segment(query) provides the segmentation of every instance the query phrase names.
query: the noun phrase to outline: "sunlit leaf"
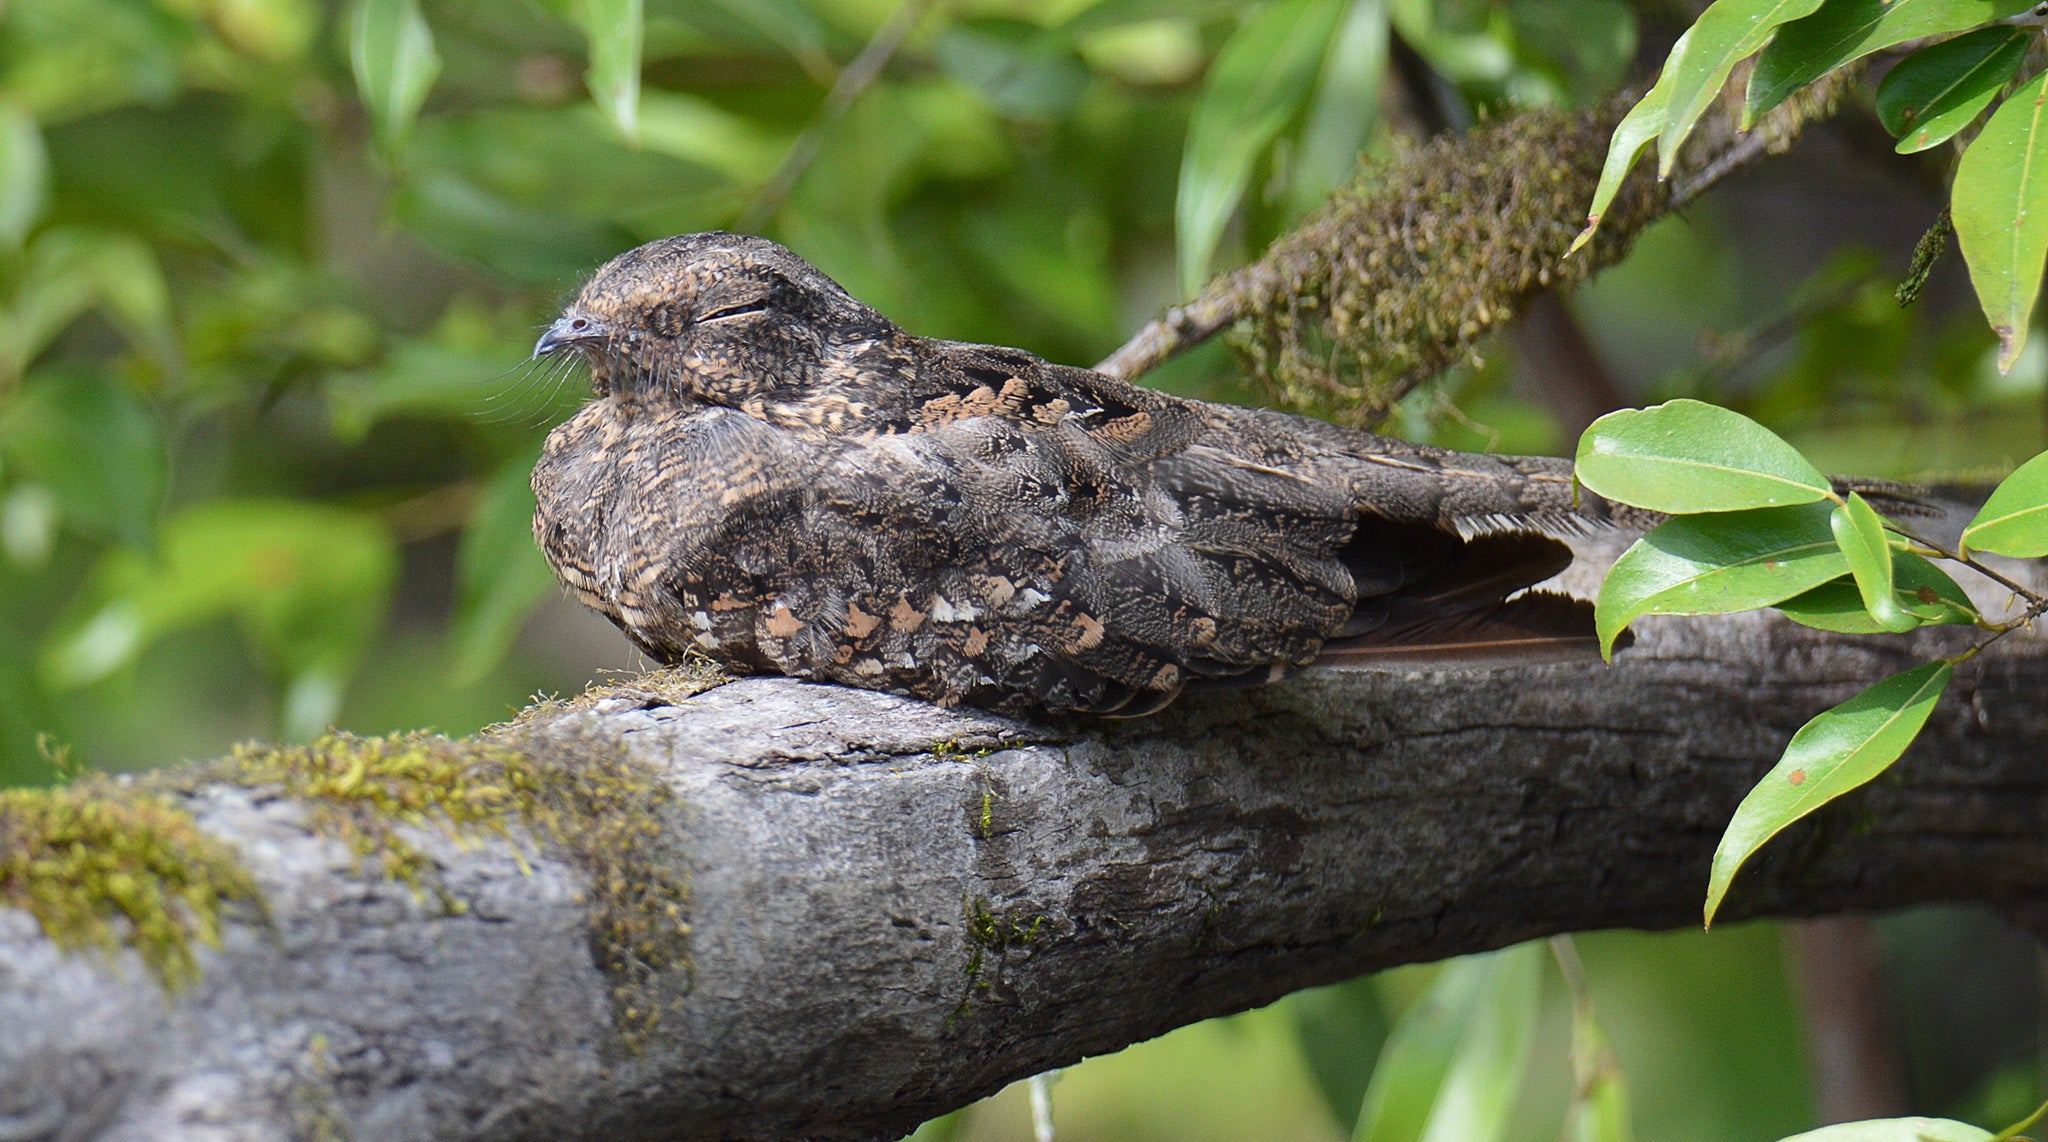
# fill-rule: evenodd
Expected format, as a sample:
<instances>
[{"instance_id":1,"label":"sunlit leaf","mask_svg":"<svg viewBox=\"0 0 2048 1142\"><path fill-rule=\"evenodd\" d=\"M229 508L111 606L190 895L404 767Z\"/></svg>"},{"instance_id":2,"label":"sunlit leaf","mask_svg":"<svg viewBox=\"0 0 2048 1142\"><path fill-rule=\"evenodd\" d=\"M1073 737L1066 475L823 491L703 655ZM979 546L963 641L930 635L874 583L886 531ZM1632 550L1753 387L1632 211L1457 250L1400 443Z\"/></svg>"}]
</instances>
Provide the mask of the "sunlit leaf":
<instances>
[{"instance_id":1,"label":"sunlit leaf","mask_svg":"<svg viewBox=\"0 0 2048 1142\"><path fill-rule=\"evenodd\" d=\"M429 28L415 0L358 0L351 22L350 58L360 94L370 114L379 139L387 148L403 143L442 66Z\"/></svg>"},{"instance_id":2,"label":"sunlit leaf","mask_svg":"<svg viewBox=\"0 0 2048 1142\"><path fill-rule=\"evenodd\" d=\"M1981 551L2018 558L2037 558L2048 555L2048 453L2042 453L2029 460L2000 483L1961 535L1961 545L1964 551Z\"/></svg>"},{"instance_id":3,"label":"sunlit leaf","mask_svg":"<svg viewBox=\"0 0 2048 1142\"><path fill-rule=\"evenodd\" d=\"M1344 183L1351 175L1379 117L1378 94L1388 55L1389 32L1384 0L1351 0L1329 45L1291 169L1289 208L1300 215L1321 204L1330 191Z\"/></svg>"},{"instance_id":4,"label":"sunlit leaf","mask_svg":"<svg viewBox=\"0 0 2048 1142\"><path fill-rule=\"evenodd\" d=\"M1387 1042L1373 1076L1353 1138L1362 1142L1484 1142L1501 1137L1511 1121L1538 1012L1543 946L1532 943L1450 961L1422 999L1404 1015Z\"/></svg>"},{"instance_id":5,"label":"sunlit leaf","mask_svg":"<svg viewBox=\"0 0 2048 1142\"><path fill-rule=\"evenodd\" d=\"M1876 106L1882 124L1899 140L1895 149L1900 153L1913 153L1943 143L1972 122L2016 73L2035 35L2031 29L2001 26L1980 29L1920 50L1891 68L1877 89Z\"/></svg>"},{"instance_id":6,"label":"sunlit leaf","mask_svg":"<svg viewBox=\"0 0 2048 1142\"><path fill-rule=\"evenodd\" d=\"M1935 564L1918 555L1894 547L1892 554L1895 597L1899 610L1926 623L1969 625L1977 621L1980 613L1957 582ZM1819 629L1852 634L1871 634L1886 631L1869 613L1854 578L1840 578L1778 603L1775 608L1796 622Z\"/></svg>"},{"instance_id":7,"label":"sunlit leaf","mask_svg":"<svg viewBox=\"0 0 2048 1142\"><path fill-rule=\"evenodd\" d=\"M87 533L140 547L149 543L164 492L168 463L165 436L159 415L113 378L97 372L67 370L35 374L13 399L0 407L0 452L12 465L35 476L51 493L63 520Z\"/></svg>"},{"instance_id":8,"label":"sunlit leaf","mask_svg":"<svg viewBox=\"0 0 2048 1142\"><path fill-rule=\"evenodd\" d=\"M1665 118L1659 133L1659 177L1669 177L1683 141L1721 89L1735 64L1762 49L1783 24L1812 13L1822 0L1716 0L1697 18L1683 44L1676 46L1666 67L1672 73Z\"/></svg>"},{"instance_id":9,"label":"sunlit leaf","mask_svg":"<svg viewBox=\"0 0 2048 1142\"><path fill-rule=\"evenodd\" d=\"M0 245L18 249L42 214L49 190L48 159L41 131L32 115L19 105L11 102L0 102Z\"/></svg>"},{"instance_id":10,"label":"sunlit leaf","mask_svg":"<svg viewBox=\"0 0 2048 1142\"><path fill-rule=\"evenodd\" d=\"M1894 586L1892 550L1882 520L1859 493L1852 492L1845 503L1835 508L1830 518L1831 529L1848 563L1851 574L1867 612L1886 631L1906 631L1918 625L1918 620L1899 606Z\"/></svg>"},{"instance_id":11,"label":"sunlit leaf","mask_svg":"<svg viewBox=\"0 0 2048 1142\"><path fill-rule=\"evenodd\" d=\"M1194 295L1207 277L1220 239L1248 186L1257 160L1305 105L1345 7L1343 0L1279 0L1251 13L1223 47L1197 99L1188 130L1176 203L1180 281L1185 294Z\"/></svg>"},{"instance_id":12,"label":"sunlit leaf","mask_svg":"<svg viewBox=\"0 0 2048 1142\"><path fill-rule=\"evenodd\" d=\"M589 46L590 63L587 81L593 96L621 137L630 140L637 140L639 129L640 76L644 23L643 0L581 0L582 22Z\"/></svg>"},{"instance_id":13,"label":"sunlit leaf","mask_svg":"<svg viewBox=\"0 0 2048 1142\"><path fill-rule=\"evenodd\" d=\"M1672 68L1668 62L1657 82L1626 114L1614 131L1592 202L1588 208L1587 223L1569 247L1568 254L1576 251L1591 240L1606 212L1644 147L1661 132L1671 89ZM1670 59L1678 59L1685 49L1690 33L1689 29L1675 42Z\"/></svg>"},{"instance_id":14,"label":"sunlit leaf","mask_svg":"<svg viewBox=\"0 0 2048 1142\"><path fill-rule=\"evenodd\" d=\"M457 550L457 604L452 640L455 680L462 685L479 680L502 660L534 606L557 590L554 576L534 541L532 528L535 500L529 481L538 453L537 446L505 463L485 486Z\"/></svg>"},{"instance_id":15,"label":"sunlit leaf","mask_svg":"<svg viewBox=\"0 0 2048 1142\"><path fill-rule=\"evenodd\" d=\"M2001 345L1997 364L2002 374L2010 369L2023 347L2048 256L2048 85L2048 72L2036 75L2005 99L1966 151L1957 169L1952 190L1951 214L1957 238L1979 300Z\"/></svg>"},{"instance_id":16,"label":"sunlit leaf","mask_svg":"<svg viewBox=\"0 0 2048 1142\"><path fill-rule=\"evenodd\" d=\"M1828 0L1816 12L1784 26L1758 59L1747 89L1743 117L1745 127L1799 89L1835 69L1867 55L1907 41L1951 34L2028 10L2036 0Z\"/></svg>"},{"instance_id":17,"label":"sunlit leaf","mask_svg":"<svg viewBox=\"0 0 2048 1142\"><path fill-rule=\"evenodd\" d=\"M1575 463L1579 481L1607 498L1662 512L1720 512L1809 502L1827 497L1833 488L1827 478L1783 439L1741 414L1699 401L1682 399L1640 410L1622 410L1599 418L1582 434Z\"/></svg>"},{"instance_id":18,"label":"sunlit leaf","mask_svg":"<svg viewBox=\"0 0 2048 1142\"><path fill-rule=\"evenodd\" d=\"M1995 1136L1987 1130L1954 1120L1910 1117L1835 1124L1784 1138L1780 1142L1989 1142Z\"/></svg>"},{"instance_id":19,"label":"sunlit leaf","mask_svg":"<svg viewBox=\"0 0 2048 1142\"><path fill-rule=\"evenodd\" d=\"M1710 925L1738 869L1772 836L1830 801L1869 782L1893 764L1917 736L1954 673L1952 664L1937 660L1872 685L1849 700L1814 717L1795 734L1778 763L1742 800L1716 849L1705 906L1705 920Z\"/></svg>"},{"instance_id":20,"label":"sunlit leaf","mask_svg":"<svg viewBox=\"0 0 2048 1142\"><path fill-rule=\"evenodd\" d=\"M1654 528L1625 552L1603 580L1596 606L1596 625L1604 652L1611 652L1613 640L1636 618L1647 615L1693 615L1730 613L1775 605L1847 573L1847 563L1830 528L1831 507L1825 502L1787 507L1676 517Z\"/></svg>"}]
</instances>

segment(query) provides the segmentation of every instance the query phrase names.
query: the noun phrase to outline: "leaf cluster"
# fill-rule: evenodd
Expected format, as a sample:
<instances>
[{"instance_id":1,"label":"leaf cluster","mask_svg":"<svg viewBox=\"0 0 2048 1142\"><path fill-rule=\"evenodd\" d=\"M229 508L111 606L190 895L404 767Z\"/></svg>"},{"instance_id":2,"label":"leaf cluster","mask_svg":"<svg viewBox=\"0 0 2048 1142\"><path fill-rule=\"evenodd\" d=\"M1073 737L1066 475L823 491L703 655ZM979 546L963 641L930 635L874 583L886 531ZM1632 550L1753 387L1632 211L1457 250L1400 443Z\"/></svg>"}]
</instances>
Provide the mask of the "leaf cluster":
<instances>
[{"instance_id":1,"label":"leaf cluster","mask_svg":"<svg viewBox=\"0 0 2048 1142\"><path fill-rule=\"evenodd\" d=\"M1746 130L1798 90L1881 52L1911 52L1889 71L1875 93L1879 116L1905 154L1953 140L1960 145L1981 121L1955 168L1949 214L1981 306L2000 342L1999 369L2010 370L2024 346L2048 256L2048 213L2040 209L2048 185L2048 123L2041 71L2015 81L2042 35L2043 20L2030 0L1715 0L1674 45L1655 83L1617 127L1580 243L1594 233L1644 146L1657 142L1659 177L1670 178L1684 143L1740 66L1751 60L1742 89L1740 124Z\"/></svg>"},{"instance_id":2,"label":"leaf cluster","mask_svg":"<svg viewBox=\"0 0 2048 1142\"><path fill-rule=\"evenodd\" d=\"M2034 458L2000 484L1951 549L1912 530L1913 491L1895 487L1837 485L1782 439L1739 413L1683 398L1647 409L1613 413L1595 422L1580 439L1576 478L1605 497L1673 516L1625 551L1603 582L1595 610L1599 635L1608 654L1620 632L1642 616L1728 614L1771 607L1798 623L1844 634L1904 633L1925 625L1974 624L1982 633L1967 649L1883 680L1809 721L1793 736L1779 761L1740 804L1716 852L1704 911L1711 924L1742 864L1770 838L1822 805L1876 778L1901 756L1926 722L1959 664L2048 611L2048 597L1978 561L1979 554L2026 558L2048 553L2048 452ZM2025 608L2011 617L1989 619L1934 558L1968 567L2022 598ZM1870 499L1893 504L1896 517L1880 516Z\"/></svg>"}]
</instances>

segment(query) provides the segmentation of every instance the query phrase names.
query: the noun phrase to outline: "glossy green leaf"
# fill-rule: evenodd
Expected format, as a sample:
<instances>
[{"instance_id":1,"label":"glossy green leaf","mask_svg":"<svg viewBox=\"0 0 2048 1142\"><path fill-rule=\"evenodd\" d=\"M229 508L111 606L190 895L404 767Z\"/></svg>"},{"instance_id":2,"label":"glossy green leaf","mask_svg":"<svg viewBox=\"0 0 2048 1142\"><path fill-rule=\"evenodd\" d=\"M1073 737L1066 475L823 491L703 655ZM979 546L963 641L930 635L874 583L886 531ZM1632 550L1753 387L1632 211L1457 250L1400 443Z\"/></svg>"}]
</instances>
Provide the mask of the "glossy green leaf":
<instances>
[{"instance_id":1,"label":"glossy green leaf","mask_svg":"<svg viewBox=\"0 0 2048 1142\"><path fill-rule=\"evenodd\" d=\"M1342 0L1279 0L1252 12L1224 46L1209 73L1190 120L1176 200L1179 275L1183 292L1192 297L1207 278L1223 233L1244 195L1257 161L1305 106L1345 6Z\"/></svg>"},{"instance_id":2,"label":"glossy green leaf","mask_svg":"<svg viewBox=\"0 0 2048 1142\"><path fill-rule=\"evenodd\" d=\"M1675 48L1666 66L1671 78L1665 118L1659 133L1659 177L1669 177L1682 143L1722 88L1735 64L1762 49L1782 25L1811 13L1820 6L1822 0L1716 0L1696 19L1684 44Z\"/></svg>"},{"instance_id":3,"label":"glossy green leaf","mask_svg":"<svg viewBox=\"0 0 2048 1142\"><path fill-rule=\"evenodd\" d=\"M1892 551L1882 519L1860 494L1852 492L1845 503L1835 508L1830 517L1831 529L1844 554L1866 610L1878 625L1888 631L1905 631L1919 625L1917 619L1899 606L1894 586Z\"/></svg>"},{"instance_id":4,"label":"glossy green leaf","mask_svg":"<svg viewBox=\"0 0 2048 1142\"><path fill-rule=\"evenodd\" d=\"M1939 567L1918 555L1894 547L1892 554L1895 600L1900 611L1924 623L1969 625L1979 620L1979 612L1958 583ZM1851 634L1872 634L1887 631L1868 611L1855 579L1846 577L1832 581L1777 604L1775 608L1794 621L1818 629Z\"/></svg>"},{"instance_id":5,"label":"glossy green leaf","mask_svg":"<svg viewBox=\"0 0 2048 1142\"><path fill-rule=\"evenodd\" d=\"M149 544L164 493L168 467L166 438L159 415L119 382L102 373L68 370L34 374L13 399L0 407L0 452L14 468L34 476L49 491L61 520L86 533L139 547Z\"/></svg>"},{"instance_id":6,"label":"glossy green leaf","mask_svg":"<svg viewBox=\"0 0 2048 1142\"><path fill-rule=\"evenodd\" d=\"M2036 75L2005 99L1964 154L1955 174L1951 204L1953 226L1977 295L2001 346L1997 364L2002 373L2008 371L2024 346L2048 255L2048 72Z\"/></svg>"},{"instance_id":7,"label":"glossy green leaf","mask_svg":"<svg viewBox=\"0 0 2048 1142\"><path fill-rule=\"evenodd\" d=\"M1634 619L1647 615L1691 615L1731 613L1775 605L1847 573L1848 564L1829 527L1832 509L1826 502L1787 507L1676 517L1654 528L1622 555L1603 581L1596 605L1596 626L1605 653L1611 653L1612 642Z\"/></svg>"},{"instance_id":8,"label":"glossy green leaf","mask_svg":"<svg viewBox=\"0 0 2048 1142\"><path fill-rule=\"evenodd\" d=\"M1836 1124L1784 1138L1781 1142L1990 1142L1995 1136L1987 1130L1954 1120L1919 1117L1907 1117Z\"/></svg>"},{"instance_id":9,"label":"glossy green leaf","mask_svg":"<svg viewBox=\"0 0 2048 1142\"><path fill-rule=\"evenodd\" d=\"M1961 547L1964 552L1979 551L2018 558L2037 558L2048 555L2048 452L2034 457L2001 481L1961 535Z\"/></svg>"},{"instance_id":10,"label":"glossy green leaf","mask_svg":"<svg viewBox=\"0 0 2048 1142\"><path fill-rule=\"evenodd\" d=\"M1543 954L1541 943L1530 943L1448 962L1429 991L1402 1018L1388 1040L1369 1087L1354 1135L1358 1142L1484 1142L1500 1138L1510 1124L1538 1012Z\"/></svg>"},{"instance_id":11,"label":"glossy green leaf","mask_svg":"<svg viewBox=\"0 0 2048 1142\"><path fill-rule=\"evenodd\" d=\"M14 102L0 102L0 245L18 249L43 212L49 192L48 158L41 131L33 116Z\"/></svg>"},{"instance_id":12,"label":"glossy green leaf","mask_svg":"<svg viewBox=\"0 0 2048 1142\"><path fill-rule=\"evenodd\" d=\"M451 640L454 660L453 673L458 684L474 684L501 661L533 608L556 590L556 578L534 542L532 523L536 501L529 482L539 451L537 445L506 462L485 486L457 549L457 604Z\"/></svg>"},{"instance_id":13,"label":"glossy green leaf","mask_svg":"<svg viewBox=\"0 0 2048 1142\"><path fill-rule=\"evenodd\" d=\"M1344 184L1356 169L1361 152L1379 120L1378 95L1388 56L1389 32L1385 0L1350 0L1325 56L1311 106L1291 168L1288 205L1294 214L1304 214L1320 205L1331 190Z\"/></svg>"},{"instance_id":14,"label":"glossy green leaf","mask_svg":"<svg viewBox=\"0 0 2048 1142\"><path fill-rule=\"evenodd\" d=\"M1785 25L1759 57L1747 89L1743 117L1745 128L1794 92L1835 69L1867 55L1908 41L1952 34L2028 10L2035 0L1828 0L1816 12Z\"/></svg>"},{"instance_id":15,"label":"glossy green leaf","mask_svg":"<svg viewBox=\"0 0 2048 1142\"><path fill-rule=\"evenodd\" d=\"M639 129L640 78L644 23L643 0L582 0L580 13L589 48L590 62L586 81L594 98L622 139L637 140Z\"/></svg>"},{"instance_id":16,"label":"glossy green leaf","mask_svg":"<svg viewBox=\"0 0 2048 1142\"><path fill-rule=\"evenodd\" d=\"M442 66L430 30L415 0L358 0L351 21L350 59L361 97L368 110L380 142L387 147L402 145Z\"/></svg>"},{"instance_id":17,"label":"glossy green leaf","mask_svg":"<svg viewBox=\"0 0 2048 1142\"><path fill-rule=\"evenodd\" d=\"M1739 413L1688 398L1640 410L1623 410L1598 418L1581 437L1576 460L1577 479L1606 498L1667 513L1720 512L1811 502L1829 496L1833 487L1825 476L1783 439Z\"/></svg>"},{"instance_id":18,"label":"glossy green leaf","mask_svg":"<svg viewBox=\"0 0 2048 1142\"><path fill-rule=\"evenodd\" d=\"M1568 256L1589 242L1642 150L1662 129L1671 88L1672 69L1668 61L1657 82L1626 114L1614 131L1592 202L1588 208L1587 223L1569 247ZM1689 28L1675 43L1669 58L1675 60L1684 52L1691 32Z\"/></svg>"},{"instance_id":19,"label":"glossy green leaf","mask_svg":"<svg viewBox=\"0 0 2048 1142\"><path fill-rule=\"evenodd\" d=\"M1830 801L1869 782L1893 764L1917 736L1954 673L1952 664L1937 660L1872 685L1849 700L1814 717L1796 733L1775 767L1744 797L1716 849L1705 906L1705 922L1710 925L1738 869L1771 837Z\"/></svg>"},{"instance_id":20,"label":"glossy green leaf","mask_svg":"<svg viewBox=\"0 0 2048 1142\"><path fill-rule=\"evenodd\" d=\"M1877 88L1876 105L1881 122L1899 140L1895 149L1900 153L1914 153L1948 140L1974 120L2018 70L2035 35L2030 29L2003 26L1979 29L1918 51L1892 68Z\"/></svg>"}]
</instances>

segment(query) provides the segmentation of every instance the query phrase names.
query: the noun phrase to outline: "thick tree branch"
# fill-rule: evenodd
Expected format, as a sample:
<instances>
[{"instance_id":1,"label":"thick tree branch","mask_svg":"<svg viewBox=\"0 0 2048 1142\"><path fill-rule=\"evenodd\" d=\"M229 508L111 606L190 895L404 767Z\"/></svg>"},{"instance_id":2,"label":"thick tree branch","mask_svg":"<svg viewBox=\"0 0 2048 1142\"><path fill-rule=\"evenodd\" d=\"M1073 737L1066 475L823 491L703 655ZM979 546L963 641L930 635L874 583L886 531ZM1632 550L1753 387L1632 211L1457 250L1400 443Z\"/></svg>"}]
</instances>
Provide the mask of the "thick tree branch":
<instances>
[{"instance_id":1,"label":"thick tree branch","mask_svg":"<svg viewBox=\"0 0 2048 1142\"><path fill-rule=\"evenodd\" d=\"M1315 984L1565 931L1697 924L1709 856L1733 806L1803 720L1872 679L1962 644L1970 632L1944 628L1901 640L1847 639L1754 616L1649 622L1616 663L1487 673L1310 672L1271 688L1193 696L1149 721L1040 727L863 692L768 678L737 681L679 701L627 687L605 700L540 716L527 741L572 767L615 761L620 751L663 774L678 798L648 853L674 853L691 877L689 956L680 967L606 977L588 915L588 873L528 833L454 840L432 824L399 831L430 860L419 890L387 879L319 825L317 805L226 782L180 796L205 830L231 842L263 888L269 916L231 914L221 949L200 951L203 980L167 1000L133 955L61 952L26 912L0 907L0 1137L276 1137L340 1125L359 1137L889 1137L1021 1077ZM2048 733L2048 642L2026 635L1970 661L1897 773L1774 841L1740 877L1725 916L1808 915L1937 901L1981 901L2023 915L2048 902L2048 781L2037 762ZM664 1018L629 1048L615 1022L621 1001L657 1003Z\"/></svg>"}]
</instances>

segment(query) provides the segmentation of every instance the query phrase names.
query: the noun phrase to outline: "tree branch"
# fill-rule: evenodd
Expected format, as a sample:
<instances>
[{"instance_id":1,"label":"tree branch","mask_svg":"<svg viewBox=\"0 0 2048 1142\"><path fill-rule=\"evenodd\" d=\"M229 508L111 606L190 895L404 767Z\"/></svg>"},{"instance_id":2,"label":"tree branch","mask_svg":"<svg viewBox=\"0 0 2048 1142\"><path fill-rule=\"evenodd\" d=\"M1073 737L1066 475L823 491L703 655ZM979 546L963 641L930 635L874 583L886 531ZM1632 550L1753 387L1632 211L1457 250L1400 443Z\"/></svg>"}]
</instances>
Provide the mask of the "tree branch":
<instances>
[{"instance_id":1,"label":"tree branch","mask_svg":"<svg viewBox=\"0 0 2048 1142\"><path fill-rule=\"evenodd\" d=\"M1152 720L1040 727L881 695L771 678L739 680L681 700L630 685L577 707L540 712L518 733L536 761L573 775L629 759L659 774L676 797L637 851L688 871L688 955L615 975L585 899L616 892L529 827L457 838L432 823L398 827L425 867L420 889L387 878L324 825L318 800L216 779L177 795L207 833L230 841L263 890L268 915L230 910L219 950L200 949L201 981L166 1000L135 955L62 952L25 911L0 909L0 1137L282 1136L339 1124L359 1137L891 1137L1019 1078L1316 984L1565 931L1697 924L1711 851L1734 805L1804 719L1876 677L1965 644L1970 631L1940 628L1899 640L1841 638L1758 616L1711 620L1650 620L1616 663L1479 673L1310 672L1269 688L1191 696ZM1739 877L1728 919L1972 900L2035 916L2048 896L2048 782L2037 761L2048 732L2048 642L2022 636L1970 661L1897 772L1775 840ZM663 1012L652 1031L621 1032L622 1001Z\"/></svg>"}]
</instances>

